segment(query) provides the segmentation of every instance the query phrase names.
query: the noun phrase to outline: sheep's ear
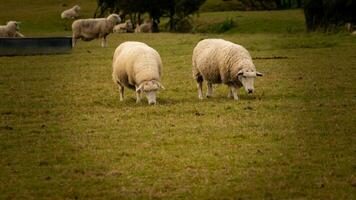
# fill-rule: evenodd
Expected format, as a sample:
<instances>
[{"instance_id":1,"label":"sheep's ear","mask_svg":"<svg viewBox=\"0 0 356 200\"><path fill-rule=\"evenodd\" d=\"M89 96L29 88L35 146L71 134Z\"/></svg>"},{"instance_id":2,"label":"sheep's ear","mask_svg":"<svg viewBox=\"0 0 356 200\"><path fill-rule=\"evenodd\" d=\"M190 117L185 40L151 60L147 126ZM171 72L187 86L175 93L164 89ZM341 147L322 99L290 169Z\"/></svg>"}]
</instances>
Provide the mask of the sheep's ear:
<instances>
[{"instance_id":1,"label":"sheep's ear","mask_svg":"<svg viewBox=\"0 0 356 200\"><path fill-rule=\"evenodd\" d=\"M136 87L136 92L142 91L143 87L143 84L141 84L137 89Z\"/></svg>"},{"instance_id":2,"label":"sheep's ear","mask_svg":"<svg viewBox=\"0 0 356 200\"><path fill-rule=\"evenodd\" d=\"M240 70L237 75L240 76L238 75L243 75L243 71L241 70Z\"/></svg>"},{"instance_id":3,"label":"sheep's ear","mask_svg":"<svg viewBox=\"0 0 356 200\"><path fill-rule=\"evenodd\" d=\"M256 76L263 76L263 74L259 72L256 72Z\"/></svg>"},{"instance_id":4,"label":"sheep's ear","mask_svg":"<svg viewBox=\"0 0 356 200\"><path fill-rule=\"evenodd\" d=\"M158 83L159 88L163 90L165 90L165 87L160 83Z\"/></svg>"}]
</instances>

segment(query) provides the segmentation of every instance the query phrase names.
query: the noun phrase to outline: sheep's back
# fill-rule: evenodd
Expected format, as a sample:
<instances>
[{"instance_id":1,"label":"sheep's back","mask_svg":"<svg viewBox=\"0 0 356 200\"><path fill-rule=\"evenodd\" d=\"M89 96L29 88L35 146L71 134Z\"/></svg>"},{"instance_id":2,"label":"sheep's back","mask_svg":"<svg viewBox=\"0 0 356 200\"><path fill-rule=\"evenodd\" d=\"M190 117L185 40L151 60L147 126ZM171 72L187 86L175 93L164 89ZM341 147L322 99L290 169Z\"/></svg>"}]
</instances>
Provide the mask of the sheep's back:
<instances>
[{"instance_id":1,"label":"sheep's back","mask_svg":"<svg viewBox=\"0 0 356 200\"><path fill-rule=\"evenodd\" d=\"M240 45L235 44L231 42L220 39L206 39L199 42L194 50L193 55L193 72L198 70L204 77L205 79L214 83L227 82L236 81L238 72L243 66L242 64L248 63L248 64L252 63L251 56L245 48Z\"/></svg>"},{"instance_id":2,"label":"sheep's back","mask_svg":"<svg viewBox=\"0 0 356 200\"><path fill-rule=\"evenodd\" d=\"M151 80L159 80L162 66L161 60L158 53L150 47L142 43L138 42L126 42L122 44L115 50L113 62L114 73L121 78L123 82L127 82L126 85L140 84L142 81Z\"/></svg>"}]
</instances>

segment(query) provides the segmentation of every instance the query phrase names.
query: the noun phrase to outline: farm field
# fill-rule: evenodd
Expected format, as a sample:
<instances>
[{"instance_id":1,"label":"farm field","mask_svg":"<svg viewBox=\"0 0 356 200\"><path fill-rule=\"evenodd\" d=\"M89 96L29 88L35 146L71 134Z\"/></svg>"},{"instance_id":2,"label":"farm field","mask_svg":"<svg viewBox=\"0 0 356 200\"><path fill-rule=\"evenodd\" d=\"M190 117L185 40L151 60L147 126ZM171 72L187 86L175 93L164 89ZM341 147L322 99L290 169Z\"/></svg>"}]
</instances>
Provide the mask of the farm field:
<instances>
[{"instance_id":1,"label":"farm field","mask_svg":"<svg viewBox=\"0 0 356 200\"><path fill-rule=\"evenodd\" d=\"M11 57L0 57L0 199L355 199L356 193L356 133L356 38L346 33L305 33L303 14L299 9L290 11L232 12L201 13L196 20L198 27L228 19L234 19L238 25L224 34L187 34L167 33L143 34L113 34L108 37L109 48L101 48L99 39L89 42L80 41L71 54ZM228 88L222 85L214 86L214 97L200 101L197 96L196 84L191 75L191 55L196 42L206 38L223 38L242 45L250 51L257 69L265 75L255 81L255 93L249 96L241 89L239 93L240 100L236 101L227 98ZM113 51L123 41L140 41L148 44L160 53L164 64L162 82L166 89L158 94L158 106L149 106L145 100L136 105L134 92L127 90L125 102L119 102L118 90L111 77ZM71 31L64 31L57 12L60 3L49 5L39 0L38 11L49 9L47 21L20 8L16 8L19 20L24 22L20 30L27 36L39 36L70 35ZM0 19L2 24L11 18L11 12L0 12ZM92 2L86 7L93 9L96 4ZM17 1L10 1L0 6L4 7ZM91 16L91 10L83 12L85 16Z\"/></svg>"}]
</instances>

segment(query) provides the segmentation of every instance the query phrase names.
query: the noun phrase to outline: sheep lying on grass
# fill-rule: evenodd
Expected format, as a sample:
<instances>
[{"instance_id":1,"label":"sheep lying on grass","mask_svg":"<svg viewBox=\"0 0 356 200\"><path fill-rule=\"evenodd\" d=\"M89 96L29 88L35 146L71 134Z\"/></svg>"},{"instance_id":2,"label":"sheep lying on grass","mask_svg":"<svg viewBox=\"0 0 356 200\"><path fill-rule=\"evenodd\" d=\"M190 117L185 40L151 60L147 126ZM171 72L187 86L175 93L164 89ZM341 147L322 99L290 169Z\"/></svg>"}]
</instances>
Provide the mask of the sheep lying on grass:
<instances>
[{"instance_id":1,"label":"sheep lying on grass","mask_svg":"<svg viewBox=\"0 0 356 200\"><path fill-rule=\"evenodd\" d=\"M142 24L141 25L137 24L135 29L135 33L151 33L152 31L152 22L148 21L147 21Z\"/></svg>"},{"instance_id":2,"label":"sheep lying on grass","mask_svg":"<svg viewBox=\"0 0 356 200\"><path fill-rule=\"evenodd\" d=\"M162 62L160 56L157 51L145 44L140 42L124 42L117 47L114 54L113 59L113 73L112 75L114 82L118 84L120 96L120 101L123 101L124 95L124 87L136 90L136 103L140 102L142 92L146 95L149 104L156 104L156 92L159 90L164 88L160 82L161 73L162 69Z\"/></svg>"},{"instance_id":3,"label":"sheep lying on grass","mask_svg":"<svg viewBox=\"0 0 356 200\"><path fill-rule=\"evenodd\" d=\"M254 81L257 76L262 76L262 74L256 71L255 66L252 61L252 59L248 51L243 47L234 43L220 39L206 39L199 42L194 49L192 60L193 69L192 67L193 76L197 82L199 99L203 99L202 86L203 81L206 80L208 88L207 91L207 97L212 97L212 84L216 84L223 83L229 86L230 89L228 97L232 97L238 101L237 90L238 89L243 86L248 93L252 93L254 90Z\"/></svg>"},{"instance_id":4,"label":"sheep lying on grass","mask_svg":"<svg viewBox=\"0 0 356 200\"><path fill-rule=\"evenodd\" d=\"M106 38L109 34L113 32L113 27L121 21L120 17L116 14L112 14L107 17L108 18L86 19L81 19L74 21L72 25L73 36L73 40L72 44L74 48L75 45L77 40L81 38L81 39L85 41L89 41L98 38L102 38L102 42L100 46L105 47L107 46L107 42Z\"/></svg>"},{"instance_id":5,"label":"sheep lying on grass","mask_svg":"<svg viewBox=\"0 0 356 200\"><path fill-rule=\"evenodd\" d=\"M19 32L18 32L20 28L19 27L20 22L12 21L8 21L6 25L2 26L0 26L0 37L25 37Z\"/></svg>"},{"instance_id":6,"label":"sheep lying on grass","mask_svg":"<svg viewBox=\"0 0 356 200\"><path fill-rule=\"evenodd\" d=\"M125 32L123 33L127 32L131 32L135 31L133 29L133 25L131 21L132 20L128 20L124 23L119 24L114 27L113 32L122 32L120 33Z\"/></svg>"},{"instance_id":7,"label":"sheep lying on grass","mask_svg":"<svg viewBox=\"0 0 356 200\"><path fill-rule=\"evenodd\" d=\"M79 13L81 9L80 6L76 5L71 8L66 10L61 13L61 18L64 19L75 19L79 17L80 15Z\"/></svg>"}]
</instances>

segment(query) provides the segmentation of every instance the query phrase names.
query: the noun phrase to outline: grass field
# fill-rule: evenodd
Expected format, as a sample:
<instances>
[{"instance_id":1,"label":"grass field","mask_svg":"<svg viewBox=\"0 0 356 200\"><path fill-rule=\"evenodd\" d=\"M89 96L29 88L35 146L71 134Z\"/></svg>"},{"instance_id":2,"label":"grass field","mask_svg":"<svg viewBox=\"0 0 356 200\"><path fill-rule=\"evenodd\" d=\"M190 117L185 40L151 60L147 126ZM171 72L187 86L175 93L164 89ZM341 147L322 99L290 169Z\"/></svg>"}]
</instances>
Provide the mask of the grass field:
<instances>
[{"instance_id":1,"label":"grass field","mask_svg":"<svg viewBox=\"0 0 356 200\"><path fill-rule=\"evenodd\" d=\"M100 41L84 42L80 41L71 54L15 57L0 57L0 199L356 199L356 145L355 141L356 119L356 38L344 33L332 34L304 33L303 16L301 11L202 13L198 21L214 22L227 17L236 19L243 18L239 26L225 34L179 34L169 33L147 34L116 34L109 36L109 48L100 48ZM191 59L192 49L198 41L205 38L223 38L243 45L251 52L256 66L265 76L255 81L256 94L248 95L241 90L239 102L226 98L228 89L224 86L215 86L214 98L198 101L196 85L191 75ZM136 105L134 92L128 90L125 102L120 102L116 85L111 81L111 61L113 52L117 45L128 40L142 41L157 49L162 58L164 66L162 82L167 89L158 94L158 106L148 106L146 101ZM43 3L28 10L49 8L47 21L17 8L18 18L23 20L22 32L26 35L70 35L69 31L63 31L56 12L62 1L50 5ZM12 17L10 12L0 12L1 24ZM252 26L254 20L260 25ZM261 22L271 25L265 27ZM89 17L91 11L85 11ZM39 20L40 24L31 21Z\"/></svg>"}]
</instances>

